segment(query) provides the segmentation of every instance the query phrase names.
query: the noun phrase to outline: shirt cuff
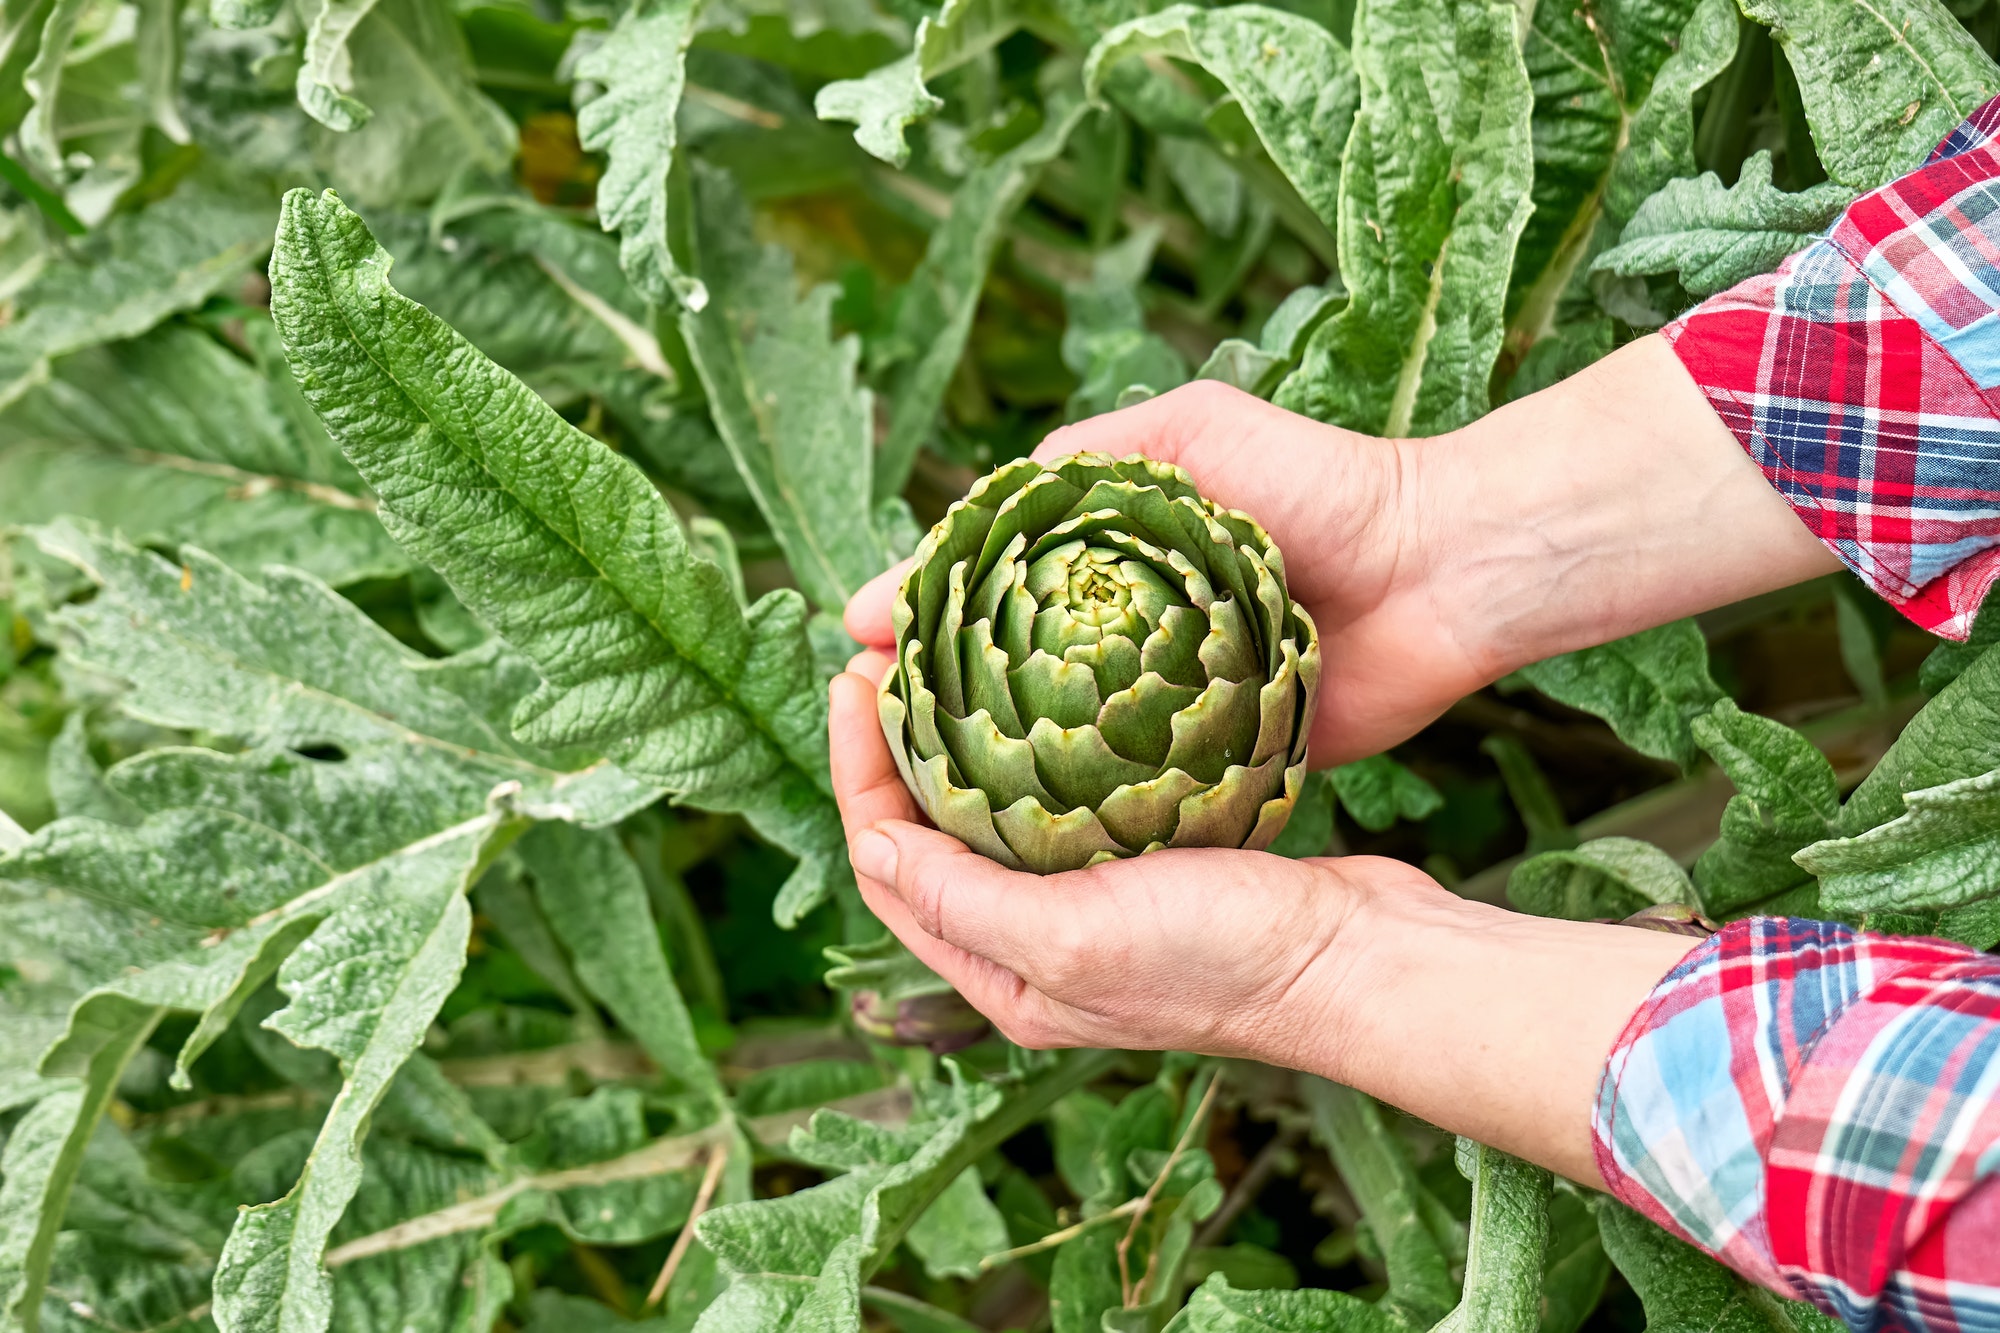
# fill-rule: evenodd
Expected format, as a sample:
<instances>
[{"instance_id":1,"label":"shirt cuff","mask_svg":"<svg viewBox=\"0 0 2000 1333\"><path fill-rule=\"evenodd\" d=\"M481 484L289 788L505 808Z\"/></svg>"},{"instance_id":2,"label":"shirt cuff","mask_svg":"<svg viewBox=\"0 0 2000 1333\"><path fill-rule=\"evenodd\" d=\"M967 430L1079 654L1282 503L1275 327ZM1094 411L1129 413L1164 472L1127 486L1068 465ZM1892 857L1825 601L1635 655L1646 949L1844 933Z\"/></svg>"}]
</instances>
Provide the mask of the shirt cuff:
<instances>
[{"instance_id":1,"label":"shirt cuff","mask_svg":"<svg viewBox=\"0 0 2000 1333\"><path fill-rule=\"evenodd\" d=\"M1995 1201L1980 1186L2000 1173L2000 961L1944 941L1871 936L1834 923L1754 917L1732 924L1689 954L1635 1012L1607 1062L1593 1119L1598 1166L1614 1196L1757 1282L1807 1299L1863 1328L1879 1300L1900 1303L1922 1281L1954 1207L1978 1193L1989 1213Z\"/></svg>"},{"instance_id":2,"label":"shirt cuff","mask_svg":"<svg viewBox=\"0 0 2000 1333\"><path fill-rule=\"evenodd\" d=\"M1826 234L1773 273L1748 280L1667 325L1661 331L1730 430L1814 534L1875 590L1923 627L1948 638L1965 639L1981 602L2000 575L2000 145L2000 98L1961 124L1922 168L1856 200Z\"/></svg>"}]
</instances>

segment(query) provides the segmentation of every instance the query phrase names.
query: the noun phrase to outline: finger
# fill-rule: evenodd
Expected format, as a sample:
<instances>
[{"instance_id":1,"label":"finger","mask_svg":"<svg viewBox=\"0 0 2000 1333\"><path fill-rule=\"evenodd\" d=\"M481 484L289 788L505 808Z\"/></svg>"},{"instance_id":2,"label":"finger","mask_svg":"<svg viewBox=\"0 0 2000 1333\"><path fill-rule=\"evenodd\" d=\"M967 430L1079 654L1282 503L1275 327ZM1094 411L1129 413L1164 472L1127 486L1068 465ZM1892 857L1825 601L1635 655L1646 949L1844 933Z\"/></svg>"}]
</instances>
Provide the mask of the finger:
<instances>
[{"instance_id":1,"label":"finger","mask_svg":"<svg viewBox=\"0 0 2000 1333\"><path fill-rule=\"evenodd\" d=\"M870 647L852 657L846 667L847 672L859 675L874 682L878 686L894 664L894 659L890 654Z\"/></svg>"},{"instance_id":2,"label":"finger","mask_svg":"<svg viewBox=\"0 0 2000 1333\"><path fill-rule=\"evenodd\" d=\"M912 561L907 559L899 562L861 587L849 600L843 614L843 624L850 635L863 645L886 646L894 644L894 633L891 618L891 606Z\"/></svg>"},{"instance_id":3,"label":"finger","mask_svg":"<svg viewBox=\"0 0 2000 1333\"><path fill-rule=\"evenodd\" d=\"M829 745L834 794L849 835L882 820L916 820L919 810L900 774L882 732L876 702L876 685L864 676L848 672L834 678L830 686Z\"/></svg>"},{"instance_id":4,"label":"finger","mask_svg":"<svg viewBox=\"0 0 2000 1333\"><path fill-rule=\"evenodd\" d=\"M856 878L865 903L910 951L1013 1039L1032 1038L1035 1045L1067 1044L1055 1006L1011 971L927 934L912 918L906 906L886 885L864 875Z\"/></svg>"},{"instance_id":5,"label":"finger","mask_svg":"<svg viewBox=\"0 0 2000 1333\"><path fill-rule=\"evenodd\" d=\"M1126 454L1145 454L1162 462L1180 462L1189 444L1223 424L1243 424L1269 408L1265 401L1214 380L1197 380L1125 408L1071 423L1047 435L1031 454L1039 463L1079 452L1096 452L1123 459Z\"/></svg>"},{"instance_id":6,"label":"finger","mask_svg":"<svg viewBox=\"0 0 2000 1333\"><path fill-rule=\"evenodd\" d=\"M892 887L917 926L935 939L998 964L1037 989L1066 1000L1059 987L1071 979L1076 958L1088 948L1089 925L1106 905L1099 888L1103 868L1046 876L1010 870L941 831L892 819L850 836L856 870Z\"/></svg>"}]
</instances>

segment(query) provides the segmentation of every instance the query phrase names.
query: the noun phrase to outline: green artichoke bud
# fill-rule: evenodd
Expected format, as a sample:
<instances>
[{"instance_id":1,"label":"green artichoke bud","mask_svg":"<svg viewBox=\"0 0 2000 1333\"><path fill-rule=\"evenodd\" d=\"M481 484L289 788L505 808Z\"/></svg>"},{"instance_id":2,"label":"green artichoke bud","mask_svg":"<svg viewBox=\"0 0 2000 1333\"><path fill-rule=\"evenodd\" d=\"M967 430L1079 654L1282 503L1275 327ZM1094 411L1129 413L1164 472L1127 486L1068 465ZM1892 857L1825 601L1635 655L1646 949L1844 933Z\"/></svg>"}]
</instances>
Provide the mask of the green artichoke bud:
<instances>
[{"instance_id":1,"label":"green artichoke bud","mask_svg":"<svg viewBox=\"0 0 2000 1333\"><path fill-rule=\"evenodd\" d=\"M1620 920L1618 924L1696 938L1705 938L1719 931L1720 926L1693 907L1683 904L1669 903L1649 906Z\"/></svg>"},{"instance_id":2,"label":"green artichoke bud","mask_svg":"<svg viewBox=\"0 0 2000 1333\"><path fill-rule=\"evenodd\" d=\"M856 991L850 999L850 1010L856 1029L872 1039L897 1046L922 1046L939 1055L952 1053L976 1042L990 1031L989 1021L955 991L946 990L895 999L874 991Z\"/></svg>"},{"instance_id":3,"label":"green artichoke bud","mask_svg":"<svg viewBox=\"0 0 2000 1333\"><path fill-rule=\"evenodd\" d=\"M954 505L920 545L893 607L897 662L879 696L881 723L905 781L935 825L1008 867L1049 874L1164 847L1266 847L1282 828L1299 795L1320 668L1316 627L1288 597L1281 554L1256 521L1204 499L1181 469L1146 459L1080 454L1045 465L1026 459L1000 467Z\"/></svg>"}]
</instances>

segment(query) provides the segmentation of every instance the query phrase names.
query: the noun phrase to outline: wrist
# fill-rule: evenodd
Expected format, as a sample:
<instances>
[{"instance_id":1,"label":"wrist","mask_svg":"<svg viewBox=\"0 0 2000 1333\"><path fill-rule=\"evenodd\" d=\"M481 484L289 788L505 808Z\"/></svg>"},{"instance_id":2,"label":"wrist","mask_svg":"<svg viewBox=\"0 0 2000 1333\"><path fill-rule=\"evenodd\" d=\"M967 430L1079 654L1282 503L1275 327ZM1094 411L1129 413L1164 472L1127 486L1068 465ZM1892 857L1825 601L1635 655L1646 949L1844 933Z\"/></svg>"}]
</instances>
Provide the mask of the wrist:
<instances>
[{"instance_id":1,"label":"wrist","mask_svg":"<svg viewBox=\"0 0 2000 1333\"><path fill-rule=\"evenodd\" d=\"M1551 387L1442 437L1405 443L1406 473L1437 614L1490 681L1521 666L1830 572L1839 566L1750 460L1662 338L1646 337Z\"/></svg>"}]
</instances>

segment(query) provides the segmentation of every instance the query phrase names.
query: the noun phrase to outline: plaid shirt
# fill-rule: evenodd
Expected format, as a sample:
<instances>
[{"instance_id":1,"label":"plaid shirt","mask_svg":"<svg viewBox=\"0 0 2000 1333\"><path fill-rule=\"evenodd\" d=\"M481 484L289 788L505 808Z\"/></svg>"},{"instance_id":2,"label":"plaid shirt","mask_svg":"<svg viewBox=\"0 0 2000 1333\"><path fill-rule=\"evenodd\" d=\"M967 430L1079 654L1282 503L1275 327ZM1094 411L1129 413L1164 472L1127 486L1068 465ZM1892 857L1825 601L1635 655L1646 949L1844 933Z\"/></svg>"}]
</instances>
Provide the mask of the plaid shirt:
<instances>
[{"instance_id":1,"label":"plaid shirt","mask_svg":"<svg viewBox=\"0 0 2000 1333\"><path fill-rule=\"evenodd\" d=\"M1839 924L1757 917L1731 925L1686 957L1632 1018L1607 1063L1594 1119L1598 1165L1614 1195L1753 1280L1811 1302L1857 1329L2000 1333L2000 959L1940 941L1863 935ZM1865 581L1927 630L1964 639L2000 564L2000 98L1964 121L1918 170L1858 199L1826 233L1779 268L1704 303L1662 331L1726 424L1811 530Z\"/></svg>"},{"instance_id":2,"label":"plaid shirt","mask_svg":"<svg viewBox=\"0 0 2000 1333\"><path fill-rule=\"evenodd\" d=\"M1754 278L1704 303L1661 330L1720 416L1811 530L1868 584L1921 626L1945 637L1965 639L1982 598L2000 575L2000 142L2000 97L1954 129L1921 168L1856 200L1830 230L1769 275Z\"/></svg>"},{"instance_id":3,"label":"plaid shirt","mask_svg":"<svg viewBox=\"0 0 2000 1333\"><path fill-rule=\"evenodd\" d=\"M1867 935L1834 923L1756 917L1729 926L1689 954L1635 1013L1608 1060L1594 1117L1597 1163L1614 1195L1759 1283L1811 1302L1857 1330L2000 1331L2000 959L1941 941Z\"/></svg>"}]
</instances>

